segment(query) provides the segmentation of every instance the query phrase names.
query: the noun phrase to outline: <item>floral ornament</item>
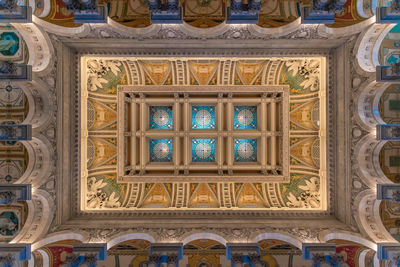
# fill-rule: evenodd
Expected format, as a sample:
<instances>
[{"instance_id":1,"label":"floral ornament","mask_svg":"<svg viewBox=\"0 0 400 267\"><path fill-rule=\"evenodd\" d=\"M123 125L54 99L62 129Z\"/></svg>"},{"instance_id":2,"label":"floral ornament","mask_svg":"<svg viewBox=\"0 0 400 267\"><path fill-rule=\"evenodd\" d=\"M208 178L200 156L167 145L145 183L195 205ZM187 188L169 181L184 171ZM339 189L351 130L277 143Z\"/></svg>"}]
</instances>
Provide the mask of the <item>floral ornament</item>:
<instances>
[{"instance_id":1,"label":"floral ornament","mask_svg":"<svg viewBox=\"0 0 400 267\"><path fill-rule=\"evenodd\" d=\"M305 89L310 88L311 91L317 91L319 88L319 79L320 71L319 73L320 62L317 60L302 59L304 60L292 60L286 61L286 65L288 68L288 72L292 72L292 75L295 76L298 74L305 80L300 84Z\"/></svg>"},{"instance_id":2,"label":"floral ornament","mask_svg":"<svg viewBox=\"0 0 400 267\"><path fill-rule=\"evenodd\" d=\"M104 188L108 184L104 182L103 183L103 179L99 179L97 182L95 177L91 177L88 182L87 200L87 204L88 208L94 208L92 209L101 208L117 208L121 206L121 204L119 201L119 197L116 197L114 192L109 196L107 198L107 194L100 189Z\"/></svg>"},{"instance_id":3,"label":"floral ornament","mask_svg":"<svg viewBox=\"0 0 400 267\"><path fill-rule=\"evenodd\" d=\"M285 204L290 207L303 208L319 208L320 206L320 198L319 185L319 181L317 177L312 177L308 180L305 180L306 185L300 185L297 187L304 191L304 192L299 193L301 194L297 197L292 194L294 193L289 193L288 197L287 197L289 201Z\"/></svg>"},{"instance_id":4,"label":"floral ornament","mask_svg":"<svg viewBox=\"0 0 400 267\"><path fill-rule=\"evenodd\" d=\"M120 71L121 62L119 61L105 60L101 60L93 59L95 60L90 60L87 62L88 72L87 71L88 89L90 91L96 91L100 88L103 88L103 84L109 83L107 82L109 81L103 78L107 73L111 71L116 77Z\"/></svg>"}]
</instances>

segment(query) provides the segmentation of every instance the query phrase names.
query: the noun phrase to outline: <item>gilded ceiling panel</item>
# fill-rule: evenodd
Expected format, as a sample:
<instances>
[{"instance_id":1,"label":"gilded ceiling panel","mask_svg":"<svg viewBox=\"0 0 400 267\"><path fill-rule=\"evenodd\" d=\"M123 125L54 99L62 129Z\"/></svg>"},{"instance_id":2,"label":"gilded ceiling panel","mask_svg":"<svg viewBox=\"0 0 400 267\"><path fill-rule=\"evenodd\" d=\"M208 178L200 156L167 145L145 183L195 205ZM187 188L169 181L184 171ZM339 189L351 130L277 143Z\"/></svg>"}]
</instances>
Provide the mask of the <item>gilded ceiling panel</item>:
<instances>
[{"instance_id":1,"label":"gilded ceiling panel","mask_svg":"<svg viewBox=\"0 0 400 267\"><path fill-rule=\"evenodd\" d=\"M81 116L81 178L83 202L80 204L83 210L103 209L120 210L152 209L264 209L325 210L327 205L326 194L326 135L325 108L326 65L325 58L320 57L302 58L264 58L260 59L236 58L231 59L211 58L136 58L82 57ZM262 180L229 181L229 175L222 180L217 176L208 177L206 182L181 179L180 181L167 179L162 182L141 180L137 181L121 182L117 169L118 161L127 161L118 156L118 128L124 123L118 120L119 107L117 93L120 85L163 88L167 91L176 88L199 88L203 86L223 88L222 86L238 88L272 86L283 86L288 88L287 109L279 112L288 113L289 123L287 136L289 173L284 181L268 180L268 175ZM249 150L255 147L246 146ZM283 116L278 115L278 121Z\"/></svg>"}]
</instances>

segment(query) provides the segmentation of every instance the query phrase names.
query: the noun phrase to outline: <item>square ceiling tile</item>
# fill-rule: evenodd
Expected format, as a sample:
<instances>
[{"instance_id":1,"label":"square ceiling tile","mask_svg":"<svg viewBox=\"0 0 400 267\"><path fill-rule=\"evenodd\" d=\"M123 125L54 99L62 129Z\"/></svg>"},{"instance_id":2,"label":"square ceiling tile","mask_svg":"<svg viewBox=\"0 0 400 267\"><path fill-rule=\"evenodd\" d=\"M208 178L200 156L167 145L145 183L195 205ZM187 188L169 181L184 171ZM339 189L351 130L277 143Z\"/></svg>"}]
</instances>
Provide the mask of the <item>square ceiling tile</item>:
<instances>
[{"instance_id":1,"label":"square ceiling tile","mask_svg":"<svg viewBox=\"0 0 400 267\"><path fill-rule=\"evenodd\" d=\"M237 162L256 162L257 160L257 139L234 139L234 161Z\"/></svg>"},{"instance_id":2,"label":"square ceiling tile","mask_svg":"<svg viewBox=\"0 0 400 267\"><path fill-rule=\"evenodd\" d=\"M192 129L215 129L215 106L192 106Z\"/></svg>"},{"instance_id":3,"label":"square ceiling tile","mask_svg":"<svg viewBox=\"0 0 400 267\"><path fill-rule=\"evenodd\" d=\"M150 117L149 128L152 129L173 129L173 111L171 106L150 106Z\"/></svg>"},{"instance_id":4,"label":"square ceiling tile","mask_svg":"<svg viewBox=\"0 0 400 267\"><path fill-rule=\"evenodd\" d=\"M192 139L192 161L195 162L214 162L215 160L215 139Z\"/></svg>"},{"instance_id":5,"label":"square ceiling tile","mask_svg":"<svg viewBox=\"0 0 400 267\"><path fill-rule=\"evenodd\" d=\"M150 151L150 162L172 162L173 141L171 137L170 139L150 139L149 141Z\"/></svg>"},{"instance_id":6,"label":"square ceiling tile","mask_svg":"<svg viewBox=\"0 0 400 267\"><path fill-rule=\"evenodd\" d=\"M234 106L234 129L257 129L257 107L255 106Z\"/></svg>"}]
</instances>

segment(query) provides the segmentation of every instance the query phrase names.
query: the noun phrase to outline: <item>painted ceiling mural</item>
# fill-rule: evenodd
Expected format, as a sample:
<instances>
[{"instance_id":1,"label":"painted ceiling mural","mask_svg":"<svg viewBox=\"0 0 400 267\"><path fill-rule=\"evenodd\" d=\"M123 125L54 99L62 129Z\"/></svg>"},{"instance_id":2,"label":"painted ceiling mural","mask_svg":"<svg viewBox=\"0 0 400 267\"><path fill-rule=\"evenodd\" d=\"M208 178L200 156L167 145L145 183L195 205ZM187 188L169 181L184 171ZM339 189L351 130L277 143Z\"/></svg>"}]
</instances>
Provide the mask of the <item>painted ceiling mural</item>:
<instances>
[{"instance_id":1,"label":"painted ceiling mural","mask_svg":"<svg viewBox=\"0 0 400 267\"><path fill-rule=\"evenodd\" d=\"M180 204L182 208L252 208L267 209L271 208L292 209L325 209L325 181L321 180L320 173L324 173L323 149L324 143L320 144L320 137L325 135L324 120L320 120L320 114L325 114L324 107L320 103L320 92L324 90L321 72L324 62L323 58L306 59L302 58L294 59L277 58L261 60L182 59L176 60L129 59L123 58L107 59L83 57L83 71L84 75L82 95L83 133L82 146L82 162L87 162L82 167L83 176L82 183L86 197L84 209L135 209L176 207L181 194L187 195L184 202ZM233 85L288 85L290 89L290 183L261 182L255 183L220 183L217 178L213 183L121 183L117 182L117 103L116 99L117 85L135 85ZM222 190L229 190L229 198L221 198ZM230 69L226 76L222 75L222 68Z\"/></svg>"},{"instance_id":2,"label":"painted ceiling mural","mask_svg":"<svg viewBox=\"0 0 400 267\"><path fill-rule=\"evenodd\" d=\"M0 144L0 183L13 183L19 179L24 173L27 167L29 161L27 152L25 147L21 142L9 141L2 141ZM29 110L29 104L25 95L21 88L15 87L9 83L5 82L0 84L0 124L21 124L25 119Z\"/></svg>"},{"instance_id":3,"label":"painted ceiling mural","mask_svg":"<svg viewBox=\"0 0 400 267\"><path fill-rule=\"evenodd\" d=\"M385 200L381 201L379 208L380 216L380 217L384 226L388 232L392 235L392 237L398 241L400 241L400 203L387 200Z\"/></svg>"},{"instance_id":4,"label":"painted ceiling mural","mask_svg":"<svg viewBox=\"0 0 400 267\"><path fill-rule=\"evenodd\" d=\"M191 0L180 1L183 8L183 21L194 27L205 28L213 27L224 23L226 19L226 8L227 4L226 0L205 1ZM150 18L149 7L146 0L101 0L98 4L107 6L109 17L113 20L125 26L137 28L142 28L150 25ZM265 28L270 28L283 26L292 22L300 16L300 8L303 2L299 0L262 0L260 9L258 26ZM357 12L357 2L360 0L347 0L341 12L335 15L335 23L327 26L336 28L356 24L373 15L371 9L375 7L371 0L364 0L363 11ZM43 12L43 0L36 0L36 7L35 14L46 21L66 27L77 27L81 25L73 22L73 14L68 12L64 3L60 0L51 0L51 6L48 12Z\"/></svg>"},{"instance_id":5,"label":"painted ceiling mural","mask_svg":"<svg viewBox=\"0 0 400 267\"><path fill-rule=\"evenodd\" d=\"M20 34L12 25L8 24L4 24L0 23L0 60L12 61L16 63L21 63L19 64L27 63L29 58L28 55L28 50L25 42Z\"/></svg>"}]
</instances>

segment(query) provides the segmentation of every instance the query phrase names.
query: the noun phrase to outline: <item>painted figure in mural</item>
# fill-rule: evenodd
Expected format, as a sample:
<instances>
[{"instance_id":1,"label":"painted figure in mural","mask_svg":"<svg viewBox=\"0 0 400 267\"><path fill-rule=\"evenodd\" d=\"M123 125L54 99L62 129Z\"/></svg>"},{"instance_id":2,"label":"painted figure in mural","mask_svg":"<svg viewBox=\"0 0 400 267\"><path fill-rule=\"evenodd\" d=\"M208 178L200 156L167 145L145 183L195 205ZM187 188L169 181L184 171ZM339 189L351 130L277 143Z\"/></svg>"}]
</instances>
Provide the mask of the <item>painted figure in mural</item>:
<instances>
[{"instance_id":1,"label":"painted figure in mural","mask_svg":"<svg viewBox=\"0 0 400 267\"><path fill-rule=\"evenodd\" d=\"M4 236L13 236L18 229L18 219L14 212L4 212L0 214L0 234Z\"/></svg>"},{"instance_id":2,"label":"painted figure in mural","mask_svg":"<svg viewBox=\"0 0 400 267\"><path fill-rule=\"evenodd\" d=\"M0 34L0 53L5 56L11 56L16 54L19 49L19 37L13 32L4 32Z\"/></svg>"}]
</instances>

